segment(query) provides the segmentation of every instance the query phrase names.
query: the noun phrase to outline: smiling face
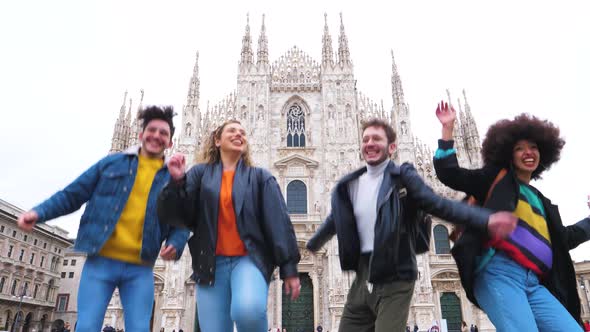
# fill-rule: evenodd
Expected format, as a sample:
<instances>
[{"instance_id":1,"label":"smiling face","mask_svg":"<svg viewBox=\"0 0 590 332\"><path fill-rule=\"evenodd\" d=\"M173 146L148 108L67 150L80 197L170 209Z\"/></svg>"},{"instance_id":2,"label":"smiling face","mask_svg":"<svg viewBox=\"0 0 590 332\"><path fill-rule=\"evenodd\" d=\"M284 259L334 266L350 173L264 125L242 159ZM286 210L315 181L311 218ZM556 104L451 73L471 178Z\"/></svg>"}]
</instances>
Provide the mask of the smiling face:
<instances>
[{"instance_id":1,"label":"smiling face","mask_svg":"<svg viewBox=\"0 0 590 332\"><path fill-rule=\"evenodd\" d=\"M237 153L242 154L246 151L247 147L247 142L245 129L238 123L228 123L223 127L220 137L215 139L215 145L219 149L221 153L231 153L229 154Z\"/></svg>"},{"instance_id":2,"label":"smiling face","mask_svg":"<svg viewBox=\"0 0 590 332\"><path fill-rule=\"evenodd\" d=\"M391 156L395 150L395 143L389 143L387 137L385 130L381 127L375 126L369 126L363 132L361 148L362 154L367 164L373 166L380 164Z\"/></svg>"},{"instance_id":3,"label":"smiling face","mask_svg":"<svg viewBox=\"0 0 590 332\"><path fill-rule=\"evenodd\" d=\"M152 119L147 125L143 131L138 135L141 142L141 153L146 156L152 158L159 158L163 157L165 149L172 146L170 126L166 121L159 119Z\"/></svg>"},{"instance_id":4,"label":"smiling face","mask_svg":"<svg viewBox=\"0 0 590 332\"><path fill-rule=\"evenodd\" d=\"M538 168L540 160L540 155L538 147L536 143L525 139L523 139L516 142L513 148L512 162L518 177L522 180L528 179L527 183L529 182L533 172Z\"/></svg>"}]
</instances>

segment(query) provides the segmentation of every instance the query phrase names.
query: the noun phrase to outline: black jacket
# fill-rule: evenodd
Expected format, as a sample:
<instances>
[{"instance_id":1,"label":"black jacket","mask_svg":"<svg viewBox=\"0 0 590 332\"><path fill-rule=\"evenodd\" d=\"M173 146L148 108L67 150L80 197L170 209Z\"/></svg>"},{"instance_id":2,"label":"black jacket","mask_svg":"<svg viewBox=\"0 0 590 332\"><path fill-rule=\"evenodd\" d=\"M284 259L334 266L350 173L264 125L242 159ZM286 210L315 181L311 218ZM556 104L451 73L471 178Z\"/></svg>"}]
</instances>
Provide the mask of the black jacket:
<instances>
[{"instance_id":1,"label":"black jacket","mask_svg":"<svg viewBox=\"0 0 590 332\"><path fill-rule=\"evenodd\" d=\"M248 167L240 160L236 168L232 191L232 197L238 232L251 258L269 283L275 266L279 266L281 278L296 276L300 256L294 232L281 191L274 177L267 171L261 168ZM221 163L213 164L197 164L187 172L185 180L181 185L171 182L163 189L158 199L158 215L160 220L175 225L183 225L191 229L194 234L188 241L194 273L193 278L197 283L213 285L214 281L216 261L215 251L216 247L220 189L223 169Z\"/></svg>"},{"instance_id":2,"label":"black jacket","mask_svg":"<svg viewBox=\"0 0 590 332\"><path fill-rule=\"evenodd\" d=\"M390 161L385 171L377 202L377 217L375 228L374 249L371 255L369 266L369 282L385 282L395 280L415 280L417 276L415 245L414 241L417 228L414 217L418 209L444 219L454 220L458 223L468 224L485 232L490 212L477 208L473 208L461 203L445 199L437 195L425 183L411 164L405 163L399 166ZM318 251L335 233L338 239L339 255L342 270L356 270L360 256L360 242L351 200L348 193L348 184L366 172L366 166L341 179L336 185L332 194L331 213L308 243L307 248L312 251Z\"/></svg>"},{"instance_id":3,"label":"black jacket","mask_svg":"<svg viewBox=\"0 0 590 332\"><path fill-rule=\"evenodd\" d=\"M552 268L547 277L542 278L541 282L564 306L576 320L580 321L580 302L576 286L575 272L569 250L590 239L590 218L585 218L576 224L565 227L562 222L557 206L539 192L539 196L543 204L552 246L553 256ZM451 188L474 196L478 202L484 202L488 191L501 168L493 165L488 165L480 169L469 170L459 167L455 153L442 158L433 160L436 173L441 182ZM476 257L482 254L482 245L488 241L487 235L475 229L467 227L462 235L455 244L451 252L456 261L463 286L470 301L477 305L473 290L473 285L475 277ZM492 190L491 194L484 207L497 211L501 210L515 211L520 191L514 171L510 169ZM445 141L439 140L439 149L446 150L453 148L453 141Z\"/></svg>"}]
</instances>

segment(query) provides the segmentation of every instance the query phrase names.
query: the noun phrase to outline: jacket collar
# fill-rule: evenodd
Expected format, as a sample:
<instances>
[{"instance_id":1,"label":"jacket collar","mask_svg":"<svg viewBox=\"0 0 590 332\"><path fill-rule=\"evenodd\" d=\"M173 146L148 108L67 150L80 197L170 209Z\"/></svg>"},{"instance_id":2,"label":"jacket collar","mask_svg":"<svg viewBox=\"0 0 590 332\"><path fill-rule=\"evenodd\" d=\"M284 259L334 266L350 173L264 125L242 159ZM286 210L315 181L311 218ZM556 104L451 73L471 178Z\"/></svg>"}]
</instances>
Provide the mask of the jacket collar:
<instances>
[{"instance_id":1,"label":"jacket collar","mask_svg":"<svg viewBox=\"0 0 590 332\"><path fill-rule=\"evenodd\" d=\"M344 185L351 181L356 179L361 176L361 175L367 171L367 168L368 167L364 166L344 176L338 183L338 185ZM392 175L400 175L400 167L391 160L390 160L386 168L385 169L385 173Z\"/></svg>"},{"instance_id":2,"label":"jacket collar","mask_svg":"<svg viewBox=\"0 0 590 332\"><path fill-rule=\"evenodd\" d=\"M132 155L138 157L139 155L140 150L141 146L139 145L134 145L136 146L132 146L121 152L124 154L127 155ZM163 167L166 167L170 157L166 155L164 157L164 162Z\"/></svg>"},{"instance_id":3,"label":"jacket collar","mask_svg":"<svg viewBox=\"0 0 590 332\"><path fill-rule=\"evenodd\" d=\"M232 199L234 206L234 212L236 217L240 215L246 194L246 191L250 181L249 174L249 168L241 158L235 168L234 179L232 189ZM223 173L223 166L220 160L217 164L213 165L213 172L212 177L215 182L215 188L218 189L213 191L215 196L213 201L218 202L219 200L219 190Z\"/></svg>"}]
</instances>

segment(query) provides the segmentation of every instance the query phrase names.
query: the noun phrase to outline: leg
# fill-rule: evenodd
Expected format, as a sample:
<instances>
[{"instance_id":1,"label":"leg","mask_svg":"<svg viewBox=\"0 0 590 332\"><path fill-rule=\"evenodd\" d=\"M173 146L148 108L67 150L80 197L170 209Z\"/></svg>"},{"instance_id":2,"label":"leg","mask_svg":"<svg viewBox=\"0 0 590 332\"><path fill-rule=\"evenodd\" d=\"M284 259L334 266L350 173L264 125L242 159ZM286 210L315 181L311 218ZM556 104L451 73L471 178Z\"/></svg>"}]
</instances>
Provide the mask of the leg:
<instances>
[{"instance_id":1,"label":"leg","mask_svg":"<svg viewBox=\"0 0 590 332\"><path fill-rule=\"evenodd\" d=\"M407 321L411 302L413 294L415 281L394 281L376 286L376 297L377 299L375 311L377 316L375 327L375 332L398 331L404 331Z\"/></svg>"},{"instance_id":2,"label":"leg","mask_svg":"<svg viewBox=\"0 0 590 332\"><path fill-rule=\"evenodd\" d=\"M88 257L84 265L79 287L78 300L78 317L76 331L83 332L93 332L102 330L102 325L107 307L117 283L120 267L115 264L111 264L111 260L98 256L96 257Z\"/></svg>"},{"instance_id":3,"label":"leg","mask_svg":"<svg viewBox=\"0 0 590 332\"><path fill-rule=\"evenodd\" d=\"M525 286L526 270L511 259L502 254L496 254L484 269L476 277L474 285L474 290L475 296L479 304L496 328L498 332L505 332L538 331L537 326L525 290Z\"/></svg>"},{"instance_id":4,"label":"leg","mask_svg":"<svg viewBox=\"0 0 590 332\"><path fill-rule=\"evenodd\" d=\"M229 257L224 257L218 256L216 260L215 282L213 286L197 285L196 295L198 306L198 314L199 324L203 332L220 332L233 331L233 322L230 315L230 302L231 298L230 285L230 272L231 262Z\"/></svg>"},{"instance_id":5,"label":"leg","mask_svg":"<svg viewBox=\"0 0 590 332\"><path fill-rule=\"evenodd\" d=\"M122 263L125 267L121 282L118 284L124 314L125 324L125 330L129 332L140 332L149 331L150 327L150 321L154 299L154 280L152 266L145 266L128 263Z\"/></svg>"},{"instance_id":6,"label":"leg","mask_svg":"<svg viewBox=\"0 0 590 332\"><path fill-rule=\"evenodd\" d=\"M358 273L350 288L340 321L339 332L371 332L375 331L375 315L368 305L366 300L368 293L366 282L366 278L363 278L363 274Z\"/></svg>"},{"instance_id":7,"label":"leg","mask_svg":"<svg viewBox=\"0 0 590 332\"><path fill-rule=\"evenodd\" d=\"M262 273L247 255L243 257L234 258L235 263L231 274L231 316L233 321L235 321L238 332L259 331L267 331L268 327L267 312L268 285Z\"/></svg>"},{"instance_id":8,"label":"leg","mask_svg":"<svg viewBox=\"0 0 590 332\"><path fill-rule=\"evenodd\" d=\"M529 301L538 327L540 332L577 331L582 331L582 329L571 315L559 301L542 285L536 285L536 286L529 288Z\"/></svg>"}]
</instances>

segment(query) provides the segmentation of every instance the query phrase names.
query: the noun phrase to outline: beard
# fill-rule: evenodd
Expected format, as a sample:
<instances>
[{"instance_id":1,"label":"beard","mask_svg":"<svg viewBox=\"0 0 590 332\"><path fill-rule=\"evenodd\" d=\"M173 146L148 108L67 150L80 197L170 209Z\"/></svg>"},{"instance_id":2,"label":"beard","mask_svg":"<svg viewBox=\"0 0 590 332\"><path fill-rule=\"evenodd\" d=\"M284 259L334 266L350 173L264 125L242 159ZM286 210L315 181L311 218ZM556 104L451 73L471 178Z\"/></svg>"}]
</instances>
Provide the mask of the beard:
<instances>
[{"instance_id":1,"label":"beard","mask_svg":"<svg viewBox=\"0 0 590 332\"><path fill-rule=\"evenodd\" d=\"M365 156L365 159L366 163L371 166L375 166L380 164L386 160L390 158L390 154L389 156L384 149L381 149L377 152L381 153L381 157L380 155L379 159L369 161Z\"/></svg>"}]
</instances>

